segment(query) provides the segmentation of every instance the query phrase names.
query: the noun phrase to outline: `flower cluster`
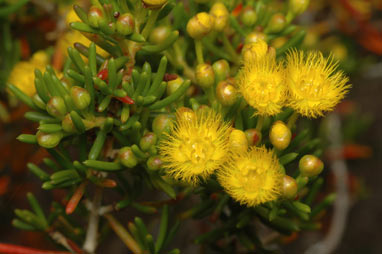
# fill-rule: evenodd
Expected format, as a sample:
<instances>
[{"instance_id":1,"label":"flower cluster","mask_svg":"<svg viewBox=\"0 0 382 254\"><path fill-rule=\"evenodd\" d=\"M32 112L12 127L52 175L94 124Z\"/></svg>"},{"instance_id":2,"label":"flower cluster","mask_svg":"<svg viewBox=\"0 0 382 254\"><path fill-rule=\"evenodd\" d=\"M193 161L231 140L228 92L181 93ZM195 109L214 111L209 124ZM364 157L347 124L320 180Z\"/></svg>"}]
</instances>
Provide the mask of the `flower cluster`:
<instances>
[{"instance_id":1,"label":"flower cluster","mask_svg":"<svg viewBox=\"0 0 382 254\"><path fill-rule=\"evenodd\" d=\"M243 132L232 127L230 131L227 124L221 118L220 113L205 108L196 112L178 110L175 124L172 131L160 145L160 153L163 158L164 166L168 173L175 178L193 184L198 183L200 178L204 180L215 172L222 187L236 200L249 206L255 206L270 201L276 200L282 194L283 182L287 175L281 172L279 162L274 152L263 147L259 148L255 146L248 148L249 137ZM287 55L285 62L277 62L274 50L268 48L267 44L262 39L245 45L242 52L243 60L243 66L236 80L236 86L247 103L255 109L255 115L261 116L273 116L282 112L284 107L291 107L295 112L307 117L317 117L332 109L344 96L350 86L342 72L335 72L337 65L331 58L327 59L319 52L290 51ZM269 139L275 150L285 150L291 142L291 132L288 126L281 121L275 121L269 133ZM261 121L258 117L258 125L261 129Z\"/></svg>"},{"instance_id":2,"label":"flower cluster","mask_svg":"<svg viewBox=\"0 0 382 254\"><path fill-rule=\"evenodd\" d=\"M312 51L306 53L302 51L292 50L287 54L285 63L277 62L271 53L263 57L245 61L242 70L238 76L237 81L240 91L247 103L257 110L256 115L270 116L275 115L281 112L283 106L290 107L303 116L314 118L321 116L326 112L331 111L345 95L350 87L348 83L348 78L341 72L336 72L337 63L333 61L332 57L326 58L319 52Z\"/></svg>"},{"instance_id":3,"label":"flower cluster","mask_svg":"<svg viewBox=\"0 0 382 254\"><path fill-rule=\"evenodd\" d=\"M171 131L164 140L160 143L159 148L165 168L170 175L179 180L192 184L198 183L200 179L204 180L217 170L218 179L221 184L230 195L241 203L250 206L254 206L269 201L277 199L280 193L282 178L278 161L274 153L263 147L259 148L251 148L248 152L248 145L246 137L242 131L231 128L221 118L220 114L208 108L201 108L195 112L191 111L186 111L181 109L176 112L176 120Z\"/></svg>"}]
</instances>

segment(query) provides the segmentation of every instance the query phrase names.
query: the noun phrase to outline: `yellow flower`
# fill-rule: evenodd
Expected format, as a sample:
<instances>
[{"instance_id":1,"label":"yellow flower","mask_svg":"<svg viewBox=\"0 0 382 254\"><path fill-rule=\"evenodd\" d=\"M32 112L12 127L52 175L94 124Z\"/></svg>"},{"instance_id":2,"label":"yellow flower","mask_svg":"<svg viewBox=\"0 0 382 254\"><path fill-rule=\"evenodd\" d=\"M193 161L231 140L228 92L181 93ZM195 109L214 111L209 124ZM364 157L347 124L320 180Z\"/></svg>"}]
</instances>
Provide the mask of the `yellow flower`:
<instances>
[{"instance_id":1,"label":"yellow flower","mask_svg":"<svg viewBox=\"0 0 382 254\"><path fill-rule=\"evenodd\" d=\"M267 56L257 61L245 62L243 67L238 77L237 83L240 91L247 103L257 110L256 115L266 115L268 116L275 115L280 112L284 104L286 96L286 91L287 91L284 80L284 72L279 63L278 65L272 56Z\"/></svg>"},{"instance_id":2,"label":"yellow flower","mask_svg":"<svg viewBox=\"0 0 382 254\"><path fill-rule=\"evenodd\" d=\"M81 22L81 20L77 15L73 8L69 8L71 9L67 12L65 19L65 23L68 28L70 28L70 23L75 22Z\"/></svg>"},{"instance_id":3,"label":"yellow flower","mask_svg":"<svg viewBox=\"0 0 382 254\"><path fill-rule=\"evenodd\" d=\"M255 206L270 201L276 200L280 195L283 175L280 170L279 163L277 158L272 151L268 151L265 147L252 147L248 152L234 154L232 159L218 174L218 180L225 190L231 197L239 202L248 206Z\"/></svg>"},{"instance_id":4,"label":"yellow flower","mask_svg":"<svg viewBox=\"0 0 382 254\"><path fill-rule=\"evenodd\" d=\"M43 71L48 63L49 59L46 53L42 51L37 51L39 52L34 53L32 57L29 61L21 61L16 64L13 68L8 78L8 82L16 86L23 92L30 97L34 95L36 91L34 83L35 76L34 72L36 68Z\"/></svg>"},{"instance_id":5,"label":"yellow flower","mask_svg":"<svg viewBox=\"0 0 382 254\"><path fill-rule=\"evenodd\" d=\"M193 184L197 184L200 179L205 179L226 162L229 151L228 141L230 133L230 126L224 122L219 114L210 109L206 108L195 112L196 117L184 117L183 111L176 112L176 121L171 131L159 145L159 150L164 162L164 167L170 175L179 180Z\"/></svg>"},{"instance_id":6,"label":"yellow flower","mask_svg":"<svg viewBox=\"0 0 382 254\"><path fill-rule=\"evenodd\" d=\"M311 51L306 54L302 51L294 51L289 52L287 56L287 66L286 73L287 77L286 81L289 92L289 106L304 116L316 118L323 115L325 111L331 111L345 95L350 87L347 83L348 79L341 71L335 72L338 64L334 62L332 57L324 58L321 52L317 52Z\"/></svg>"},{"instance_id":7,"label":"yellow flower","mask_svg":"<svg viewBox=\"0 0 382 254\"><path fill-rule=\"evenodd\" d=\"M75 30L67 32L58 40L58 46L59 50L63 52L67 55L67 48L69 47L73 47L74 43L80 43L88 47L90 46L91 41L83 35L79 31ZM97 46L96 49L97 53L106 58L109 54L105 51Z\"/></svg>"}]
</instances>

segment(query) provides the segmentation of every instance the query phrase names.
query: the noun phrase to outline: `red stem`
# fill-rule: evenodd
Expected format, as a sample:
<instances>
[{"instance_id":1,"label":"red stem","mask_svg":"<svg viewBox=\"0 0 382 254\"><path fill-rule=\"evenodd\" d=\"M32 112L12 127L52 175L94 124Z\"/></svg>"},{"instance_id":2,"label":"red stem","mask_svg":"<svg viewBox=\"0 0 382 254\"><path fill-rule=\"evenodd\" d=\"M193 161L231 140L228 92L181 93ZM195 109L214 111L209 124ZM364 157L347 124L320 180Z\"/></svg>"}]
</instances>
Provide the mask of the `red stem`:
<instances>
[{"instance_id":1,"label":"red stem","mask_svg":"<svg viewBox=\"0 0 382 254\"><path fill-rule=\"evenodd\" d=\"M72 196L67 204L66 209L66 214L70 214L73 213L82 197L84 193L87 182L83 182L76 190Z\"/></svg>"},{"instance_id":2,"label":"red stem","mask_svg":"<svg viewBox=\"0 0 382 254\"><path fill-rule=\"evenodd\" d=\"M42 250L31 248L24 247L16 245L10 244L0 243L0 253L7 254L71 254L70 252L62 251L58 251Z\"/></svg>"}]
</instances>

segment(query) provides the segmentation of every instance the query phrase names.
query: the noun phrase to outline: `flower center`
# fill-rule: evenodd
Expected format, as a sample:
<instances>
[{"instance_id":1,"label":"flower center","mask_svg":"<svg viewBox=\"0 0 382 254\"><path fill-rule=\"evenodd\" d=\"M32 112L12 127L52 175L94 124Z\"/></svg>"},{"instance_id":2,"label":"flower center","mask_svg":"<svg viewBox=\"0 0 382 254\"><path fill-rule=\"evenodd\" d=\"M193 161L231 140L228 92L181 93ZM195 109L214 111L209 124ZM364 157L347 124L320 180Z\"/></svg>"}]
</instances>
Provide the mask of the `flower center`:
<instances>
[{"instance_id":1,"label":"flower center","mask_svg":"<svg viewBox=\"0 0 382 254\"><path fill-rule=\"evenodd\" d=\"M247 163L243 164L240 170L238 177L239 180L242 184L243 189L247 192L253 193L259 190L259 187L263 185L262 181L264 178L260 172L260 171L256 165L255 166L253 162L245 162Z\"/></svg>"},{"instance_id":2,"label":"flower center","mask_svg":"<svg viewBox=\"0 0 382 254\"><path fill-rule=\"evenodd\" d=\"M324 95L323 94L323 88L324 80L322 76L315 73L311 73L308 75L303 75L301 78L299 87L299 91L306 96L315 97Z\"/></svg>"},{"instance_id":3,"label":"flower center","mask_svg":"<svg viewBox=\"0 0 382 254\"><path fill-rule=\"evenodd\" d=\"M194 138L186 139L185 141L185 145L184 143L183 148L185 148L184 152L188 160L192 162L194 164L204 163L212 158L213 153L214 151L214 147L215 147L210 137L192 137Z\"/></svg>"}]
</instances>

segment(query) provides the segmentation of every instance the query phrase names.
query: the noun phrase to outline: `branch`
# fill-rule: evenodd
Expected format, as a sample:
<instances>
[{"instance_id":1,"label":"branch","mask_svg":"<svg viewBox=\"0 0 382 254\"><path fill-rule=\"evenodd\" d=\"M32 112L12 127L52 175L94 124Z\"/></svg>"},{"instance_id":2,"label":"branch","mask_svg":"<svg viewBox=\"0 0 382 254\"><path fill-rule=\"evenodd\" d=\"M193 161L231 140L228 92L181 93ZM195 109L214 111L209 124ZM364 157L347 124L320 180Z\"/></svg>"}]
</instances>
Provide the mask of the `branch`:
<instances>
[{"instance_id":1,"label":"branch","mask_svg":"<svg viewBox=\"0 0 382 254\"><path fill-rule=\"evenodd\" d=\"M92 203L92 209L90 210L90 214L88 226L86 234L85 243L84 241L83 249L87 252L91 254L95 252L97 245L98 230L99 222L99 211L98 211L101 205L102 195L102 193L103 189L97 187L95 191L95 194Z\"/></svg>"},{"instance_id":2,"label":"branch","mask_svg":"<svg viewBox=\"0 0 382 254\"><path fill-rule=\"evenodd\" d=\"M331 151L334 151L333 159L330 165L335 178L336 190L337 197L334 204L334 213L331 222L331 226L329 231L325 238L322 241L315 244L308 249L305 253L308 254L329 254L334 252L341 240L346 224L349 207L349 196L347 182L348 176L346 163L341 154L342 141L341 138L341 123L338 114L333 113L328 116L328 138L331 142Z\"/></svg>"}]
</instances>

